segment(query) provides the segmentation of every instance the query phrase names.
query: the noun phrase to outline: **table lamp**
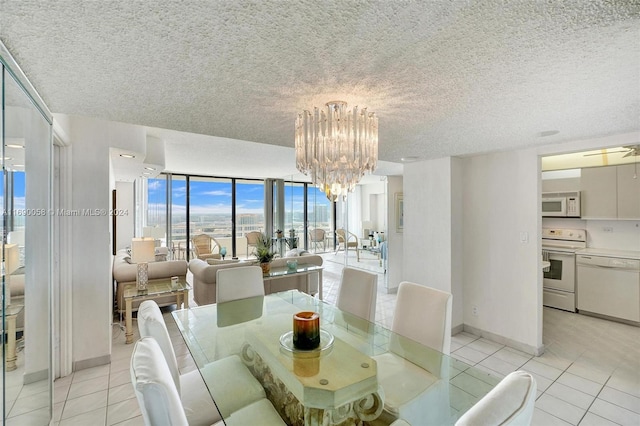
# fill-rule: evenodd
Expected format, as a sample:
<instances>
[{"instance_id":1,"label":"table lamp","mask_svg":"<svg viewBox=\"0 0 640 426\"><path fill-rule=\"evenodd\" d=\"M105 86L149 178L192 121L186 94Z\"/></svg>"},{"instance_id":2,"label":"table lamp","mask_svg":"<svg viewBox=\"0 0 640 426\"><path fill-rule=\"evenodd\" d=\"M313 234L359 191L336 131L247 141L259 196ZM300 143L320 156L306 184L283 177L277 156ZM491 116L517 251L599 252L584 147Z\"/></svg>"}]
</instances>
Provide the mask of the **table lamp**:
<instances>
[{"instance_id":1,"label":"table lamp","mask_svg":"<svg viewBox=\"0 0 640 426\"><path fill-rule=\"evenodd\" d=\"M133 238L131 246L131 256L132 262L137 264L136 284L138 290L146 290L148 281L148 262L155 261L155 242L153 238Z\"/></svg>"}]
</instances>

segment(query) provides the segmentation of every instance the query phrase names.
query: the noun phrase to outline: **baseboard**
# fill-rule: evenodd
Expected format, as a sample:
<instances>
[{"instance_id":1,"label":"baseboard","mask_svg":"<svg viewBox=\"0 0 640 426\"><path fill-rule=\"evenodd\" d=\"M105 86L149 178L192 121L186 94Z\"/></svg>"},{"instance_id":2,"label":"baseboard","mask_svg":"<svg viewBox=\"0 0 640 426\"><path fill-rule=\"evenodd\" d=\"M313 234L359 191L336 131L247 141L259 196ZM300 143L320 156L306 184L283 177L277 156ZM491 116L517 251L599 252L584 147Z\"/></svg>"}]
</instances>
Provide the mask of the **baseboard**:
<instances>
[{"instance_id":1,"label":"baseboard","mask_svg":"<svg viewBox=\"0 0 640 426\"><path fill-rule=\"evenodd\" d=\"M23 384L26 385L44 380L48 380L49 378L49 371L48 369L44 369L36 372L26 373L23 376Z\"/></svg>"},{"instance_id":2,"label":"baseboard","mask_svg":"<svg viewBox=\"0 0 640 426\"><path fill-rule=\"evenodd\" d=\"M477 336L486 338L494 342L502 344L521 351L538 357L544 353L544 345L537 347L529 345L507 338L503 336L474 327L464 323L463 330Z\"/></svg>"},{"instance_id":3,"label":"baseboard","mask_svg":"<svg viewBox=\"0 0 640 426\"><path fill-rule=\"evenodd\" d=\"M452 333L451 331L452 336L457 334L463 331L464 331L464 324L460 324L452 328Z\"/></svg>"},{"instance_id":4,"label":"baseboard","mask_svg":"<svg viewBox=\"0 0 640 426\"><path fill-rule=\"evenodd\" d=\"M76 372L81 370L95 367L103 365L110 364L111 360L110 355L105 355L103 356L84 360L78 361L73 362L73 371Z\"/></svg>"}]
</instances>

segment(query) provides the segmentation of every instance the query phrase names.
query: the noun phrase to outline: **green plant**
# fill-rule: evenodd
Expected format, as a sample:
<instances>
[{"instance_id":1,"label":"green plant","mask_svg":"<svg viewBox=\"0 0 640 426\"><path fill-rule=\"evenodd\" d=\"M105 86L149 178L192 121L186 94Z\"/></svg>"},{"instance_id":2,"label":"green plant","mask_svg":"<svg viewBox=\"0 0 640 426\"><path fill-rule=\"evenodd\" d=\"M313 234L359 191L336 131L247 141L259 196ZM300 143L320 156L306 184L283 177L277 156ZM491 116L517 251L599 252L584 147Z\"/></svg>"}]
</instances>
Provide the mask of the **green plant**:
<instances>
[{"instance_id":1,"label":"green plant","mask_svg":"<svg viewBox=\"0 0 640 426\"><path fill-rule=\"evenodd\" d=\"M272 251L272 247L271 240L266 234L262 233L256 245L255 254L260 263L269 263L275 257L275 253Z\"/></svg>"}]
</instances>

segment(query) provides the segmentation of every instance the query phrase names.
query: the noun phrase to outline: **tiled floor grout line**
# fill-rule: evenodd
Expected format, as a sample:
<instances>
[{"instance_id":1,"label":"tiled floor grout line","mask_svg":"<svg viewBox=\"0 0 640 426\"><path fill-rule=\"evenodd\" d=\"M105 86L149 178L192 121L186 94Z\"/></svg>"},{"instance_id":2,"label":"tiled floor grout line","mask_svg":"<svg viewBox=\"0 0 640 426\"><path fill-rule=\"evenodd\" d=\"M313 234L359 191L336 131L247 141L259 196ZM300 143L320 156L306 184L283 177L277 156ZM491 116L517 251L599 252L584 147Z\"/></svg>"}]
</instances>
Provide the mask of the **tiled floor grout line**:
<instances>
[{"instance_id":1,"label":"tiled floor grout line","mask_svg":"<svg viewBox=\"0 0 640 426\"><path fill-rule=\"evenodd\" d=\"M589 411L589 410L593 405L598 398L598 397L602 392L611 378L611 376L609 376L596 395L587 408L585 412L578 423L578 425L580 424Z\"/></svg>"}]
</instances>

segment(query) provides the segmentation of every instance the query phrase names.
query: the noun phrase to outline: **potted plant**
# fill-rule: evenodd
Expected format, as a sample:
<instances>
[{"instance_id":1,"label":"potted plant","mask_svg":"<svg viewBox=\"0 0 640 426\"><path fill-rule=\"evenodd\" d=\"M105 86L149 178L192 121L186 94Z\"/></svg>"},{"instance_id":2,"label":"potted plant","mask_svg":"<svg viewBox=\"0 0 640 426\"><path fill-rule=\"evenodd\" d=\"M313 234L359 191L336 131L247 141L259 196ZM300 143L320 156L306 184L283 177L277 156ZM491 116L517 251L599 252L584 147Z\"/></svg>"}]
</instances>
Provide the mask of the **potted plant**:
<instances>
[{"instance_id":1,"label":"potted plant","mask_svg":"<svg viewBox=\"0 0 640 426\"><path fill-rule=\"evenodd\" d=\"M275 257L275 253L272 251L272 247L271 240L266 234L262 233L256 245L255 254L265 275L269 273L270 269L270 264L271 260Z\"/></svg>"}]
</instances>

